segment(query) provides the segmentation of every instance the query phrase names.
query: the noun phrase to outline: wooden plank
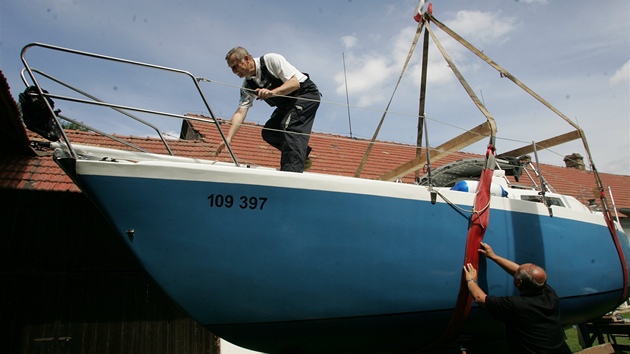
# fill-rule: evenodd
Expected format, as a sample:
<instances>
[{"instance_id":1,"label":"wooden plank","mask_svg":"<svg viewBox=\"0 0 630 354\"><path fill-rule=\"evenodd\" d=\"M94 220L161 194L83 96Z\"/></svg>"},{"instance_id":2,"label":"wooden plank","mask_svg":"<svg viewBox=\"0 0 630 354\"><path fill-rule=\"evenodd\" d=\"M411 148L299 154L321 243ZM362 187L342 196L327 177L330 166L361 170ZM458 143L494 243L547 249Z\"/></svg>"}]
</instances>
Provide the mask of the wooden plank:
<instances>
[{"instance_id":1,"label":"wooden plank","mask_svg":"<svg viewBox=\"0 0 630 354\"><path fill-rule=\"evenodd\" d=\"M591 347L578 352L575 353L577 354L613 354L615 353L615 349L613 347L610 343L604 343L606 344L599 345L595 347Z\"/></svg>"},{"instance_id":2,"label":"wooden plank","mask_svg":"<svg viewBox=\"0 0 630 354\"><path fill-rule=\"evenodd\" d=\"M431 161L435 161L476 142L488 136L491 132L491 128L488 122L484 122L476 127L456 137L433 149L429 149ZM427 159L425 154L417 157L378 177L379 180L392 181L398 178L402 177L419 169L426 164Z\"/></svg>"},{"instance_id":3,"label":"wooden plank","mask_svg":"<svg viewBox=\"0 0 630 354\"><path fill-rule=\"evenodd\" d=\"M545 149L565 143L573 140L580 139L581 135L579 129L571 132L559 135L536 143L537 150ZM519 157L533 152L533 145L529 144L520 148L509 151L498 155L497 158L506 157L506 156L513 157Z\"/></svg>"}]
</instances>

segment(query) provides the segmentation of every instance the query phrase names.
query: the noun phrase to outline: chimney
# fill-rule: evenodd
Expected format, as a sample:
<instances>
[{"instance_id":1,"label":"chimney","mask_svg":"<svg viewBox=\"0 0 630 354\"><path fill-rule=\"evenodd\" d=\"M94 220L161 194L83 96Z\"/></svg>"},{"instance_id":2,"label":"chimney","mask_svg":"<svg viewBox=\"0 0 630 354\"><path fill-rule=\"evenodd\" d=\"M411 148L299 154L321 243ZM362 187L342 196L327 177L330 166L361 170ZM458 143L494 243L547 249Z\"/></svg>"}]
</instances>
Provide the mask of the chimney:
<instances>
[{"instance_id":1,"label":"chimney","mask_svg":"<svg viewBox=\"0 0 630 354\"><path fill-rule=\"evenodd\" d=\"M203 140L203 136L196 130L193 127L188 120L184 119L183 121L182 119L182 126L180 132L180 136L179 138L183 140L194 140L196 141ZM191 116L200 117L202 116L192 115Z\"/></svg>"},{"instance_id":2,"label":"chimney","mask_svg":"<svg viewBox=\"0 0 630 354\"><path fill-rule=\"evenodd\" d=\"M573 154L565 156L563 161L564 161L567 168L574 168L584 172L585 169L585 165L583 161L583 157L578 153L573 153Z\"/></svg>"}]
</instances>

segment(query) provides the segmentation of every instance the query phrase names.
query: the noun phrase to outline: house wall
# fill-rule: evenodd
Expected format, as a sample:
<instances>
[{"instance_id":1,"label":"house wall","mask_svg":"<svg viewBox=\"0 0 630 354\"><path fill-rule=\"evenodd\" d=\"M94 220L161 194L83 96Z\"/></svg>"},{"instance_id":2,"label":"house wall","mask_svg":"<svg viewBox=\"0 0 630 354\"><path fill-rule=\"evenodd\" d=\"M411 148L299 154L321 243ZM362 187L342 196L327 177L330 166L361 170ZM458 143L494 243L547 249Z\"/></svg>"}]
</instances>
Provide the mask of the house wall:
<instances>
[{"instance_id":1,"label":"house wall","mask_svg":"<svg viewBox=\"0 0 630 354\"><path fill-rule=\"evenodd\" d=\"M83 194L0 189L0 285L0 353L127 353L212 354L219 353L219 339L196 322L168 298L143 270L122 241Z\"/></svg>"},{"instance_id":2,"label":"house wall","mask_svg":"<svg viewBox=\"0 0 630 354\"><path fill-rule=\"evenodd\" d=\"M621 226L623 229L625 234L630 237L630 218L628 217L624 218L620 218L620 222Z\"/></svg>"}]
</instances>

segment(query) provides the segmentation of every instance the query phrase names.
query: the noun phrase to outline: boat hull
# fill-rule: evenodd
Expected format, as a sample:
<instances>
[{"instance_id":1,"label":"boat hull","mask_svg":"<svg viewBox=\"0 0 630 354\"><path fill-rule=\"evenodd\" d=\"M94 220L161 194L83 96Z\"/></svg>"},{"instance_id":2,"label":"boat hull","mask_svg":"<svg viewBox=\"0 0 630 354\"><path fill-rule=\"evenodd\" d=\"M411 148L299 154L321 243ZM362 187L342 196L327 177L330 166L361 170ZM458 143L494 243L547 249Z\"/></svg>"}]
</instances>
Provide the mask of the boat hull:
<instances>
[{"instance_id":1,"label":"boat hull","mask_svg":"<svg viewBox=\"0 0 630 354\"><path fill-rule=\"evenodd\" d=\"M83 191L98 205L151 276L188 313L218 335L238 345L264 352L279 352L294 348L314 352L365 352L404 351L429 345L443 331L451 317L459 289L468 225L474 194L445 190L434 205L426 187L414 185L306 173L298 174L235 166L163 161L146 162L77 160L75 179ZM561 299L564 324L580 323L613 309L620 301L623 284L622 267L610 234L601 216L553 206L553 218L542 204L492 196L490 222L484 238L498 253L519 262L534 262L544 267ZM498 267L481 259L479 286L498 296L516 294L510 277ZM475 306L461 331L482 338L501 333L501 327ZM626 259L630 253L627 237L620 233Z\"/></svg>"}]
</instances>

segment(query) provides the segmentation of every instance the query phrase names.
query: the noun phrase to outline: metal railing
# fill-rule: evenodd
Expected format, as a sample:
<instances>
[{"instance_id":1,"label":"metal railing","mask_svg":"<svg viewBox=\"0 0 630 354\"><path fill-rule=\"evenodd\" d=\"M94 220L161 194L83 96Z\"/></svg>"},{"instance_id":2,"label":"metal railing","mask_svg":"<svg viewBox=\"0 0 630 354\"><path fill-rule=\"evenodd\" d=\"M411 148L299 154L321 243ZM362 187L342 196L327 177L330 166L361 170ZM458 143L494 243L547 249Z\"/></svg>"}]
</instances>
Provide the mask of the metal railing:
<instances>
[{"instance_id":1,"label":"metal railing","mask_svg":"<svg viewBox=\"0 0 630 354\"><path fill-rule=\"evenodd\" d=\"M25 74L29 76L33 84L37 89L40 96L83 104L110 108L156 131L169 154L173 155L172 151L161 131L154 125L128 112L138 112L180 119L193 120L214 123L218 132L226 147L235 165L239 166L238 162L199 84L202 80L194 76L190 72L178 69L130 60L87 52L41 43L30 43L21 50L21 59L24 65L21 75L24 83L27 87L31 86ZM211 118L210 120L206 119L136 107L105 102L88 93L78 89L52 76L30 66L26 59L26 52L33 47L38 47L55 51L120 63L143 67L183 75L191 79ZM43 100L47 105L55 123L61 132L62 137L72 157L77 158L70 141L58 119L61 118L72 123L141 151L145 150L130 143L70 118L55 113L53 108L47 100ZM57 83L88 98L84 99L56 94L44 91L37 80L36 74Z\"/></svg>"}]
</instances>

